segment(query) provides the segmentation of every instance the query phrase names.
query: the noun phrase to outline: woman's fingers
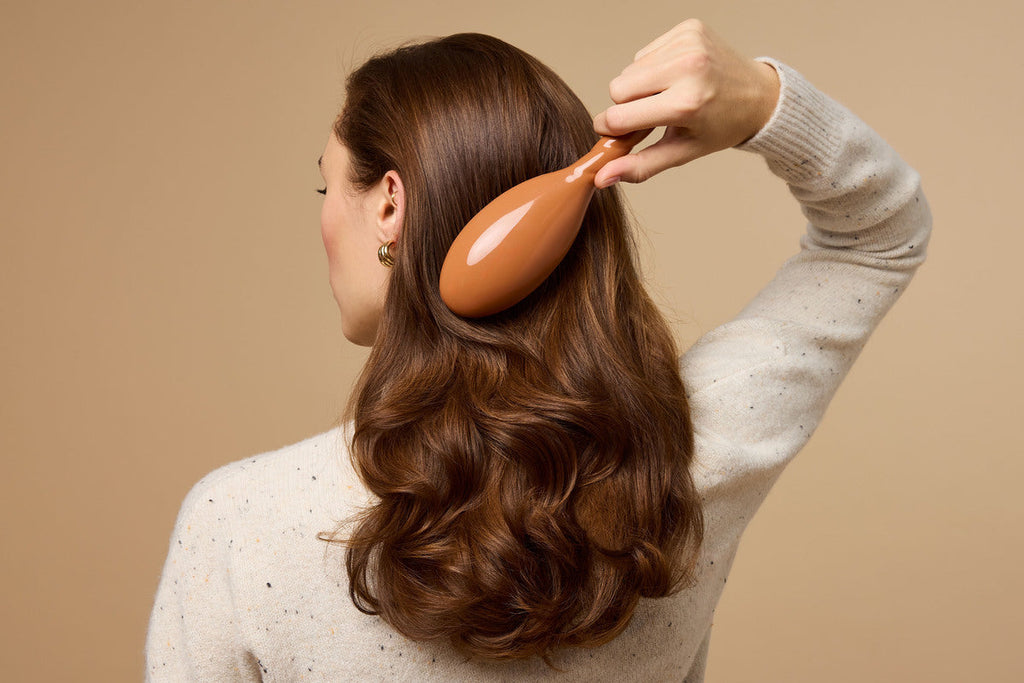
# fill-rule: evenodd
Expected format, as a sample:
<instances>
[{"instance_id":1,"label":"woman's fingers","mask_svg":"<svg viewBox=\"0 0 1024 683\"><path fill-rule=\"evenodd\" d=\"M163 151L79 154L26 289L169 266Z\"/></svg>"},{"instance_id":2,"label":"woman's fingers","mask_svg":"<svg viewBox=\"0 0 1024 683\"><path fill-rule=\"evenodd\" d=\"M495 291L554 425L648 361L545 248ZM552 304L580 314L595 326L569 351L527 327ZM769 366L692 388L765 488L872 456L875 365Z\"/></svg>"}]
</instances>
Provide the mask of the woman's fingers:
<instances>
[{"instance_id":1,"label":"woman's fingers","mask_svg":"<svg viewBox=\"0 0 1024 683\"><path fill-rule=\"evenodd\" d=\"M707 75L701 70L706 62L705 55L699 51L687 50L681 55L676 49L665 49L665 59L659 58L646 65L628 69L610 83L609 91L615 103L595 118L595 131L605 135L618 135L643 127L656 127L668 125L686 127L692 116L710 97Z\"/></svg>"},{"instance_id":2,"label":"woman's fingers","mask_svg":"<svg viewBox=\"0 0 1024 683\"><path fill-rule=\"evenodd\" d=\"M638 60L676 38L676 36L685 31L700 31L703 27L702 23L696 19L689 19L682 22L657 38L641 49L635 54L634 61Z\"/></svg>"},{"instance_id":3,"label":"woman's fingers","mask_svg":"<svg viewBox=\"0 0 1024 683\"><path fill-rule=\"evenodd\" d=\"M634 183L643 182L654 175L672 167L682 165L703 155L698 138L691 137L685 129L667 128L662 138L656 143L639 151L608 162L595 176L595 187L606 187L617 179Z\"/></svg>"},{"instance_id":4,"label":"woman's fingers","mask_svg":"<svg viewBox=\"0 0 1024 683\"><path fill-rule=\"evenodd\" d=\"M594 131L601 135L614 135L606 122L606 112L602 112L594 117Z\"/></svg>"},{"instance_id":5,"label":"woman's fingers","mask_svg":"<svg viewBox=\"0 0 1024 683\"><path fill-rule=\"evenodd\" d=\"M692 41L674 41L658 51L630 64L615 78L609 83L609 94L614 103L620 104L659 93L669 88L684 83L697 84L706 63L706 53L701 46Z\"/></svg>"},{"instance_id":6,"label":"woman's fingers","mask_svg":"<svg viewBox=\"0 0 1024 683\"><path fill-rule=\"evenodd\" d=\"M694 109L693 105L686 102L686 96L678 94L673 88L641 99L614 105L597 115L594 120L594 130L600 134L618 136L639 129L660 127L671 121L672 125L685 126L689 115Z\"/></svg>"},{"instance_id":7,"label":"woman's fingers","mask_svg":"<svg viewBox=\"0 0 1024 683\"><path fill-rule=\"evenodd\" d=\"M648 54L654 51L666 43L671 39L671 31L660 36L650 43L635 53L634 62L638 61Z\"/></svg>"},{"instance_id":8,"label":"woman's fingers","mask_svg":"<svg viewBox=\"0 0 1024 683\"><path fill-rule=\"evenodd\" d=\"M633 69L624 70L621 75L613 79L609 85L609 94L613 102L619 104L656 94L664 90L671 85L671 79L667 67L663 62Z\"/></svg>"},{"instance_id":9,"label":"woman's fingers","mask_svg":"<svg viewBox=\"0 0 1024 683\"><path fill-rule=\"evenodd\" d=\"M777 100L778 81L764 69L774 69L751 60L734 50L699 20L691 19L681 23L640 50L635 61L610 83L609 90L614 104L594 118L594 130L601 135L622 136L641 128L666 127L666 132L661 141L641 151L611 162L599 173L594 183L600 186L615 177L632 182L641 182L670 167L684 164L700 156L731 147L750 137L770 116Z\"/></svg>"}]
</instances>

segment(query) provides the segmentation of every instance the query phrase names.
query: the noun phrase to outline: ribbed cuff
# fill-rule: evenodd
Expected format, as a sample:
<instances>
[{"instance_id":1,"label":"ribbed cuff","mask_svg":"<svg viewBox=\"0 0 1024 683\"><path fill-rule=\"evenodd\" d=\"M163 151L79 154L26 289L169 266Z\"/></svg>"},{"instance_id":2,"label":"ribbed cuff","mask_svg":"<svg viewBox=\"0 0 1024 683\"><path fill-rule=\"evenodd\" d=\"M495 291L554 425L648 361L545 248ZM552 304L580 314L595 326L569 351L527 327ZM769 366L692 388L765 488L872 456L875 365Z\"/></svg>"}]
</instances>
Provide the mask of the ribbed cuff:
<instances>
[{"instance_id":1,"label":"ribbed cuff","mask_svg":"<svg viewBox=\"0 0 1024 683\"><path fill-rule=\"evenodd\" d=\"M780 78L780 93L775 109L767 123L751 139L733 148L758 153L765 157L771 170L789 183L800 184L823 174L835 158L841 143L842 121L846 118L839 104L817 89L798 71L771 57L761 56L754 60L767 63L775 68Z\"/></svg>"}]
</instances>

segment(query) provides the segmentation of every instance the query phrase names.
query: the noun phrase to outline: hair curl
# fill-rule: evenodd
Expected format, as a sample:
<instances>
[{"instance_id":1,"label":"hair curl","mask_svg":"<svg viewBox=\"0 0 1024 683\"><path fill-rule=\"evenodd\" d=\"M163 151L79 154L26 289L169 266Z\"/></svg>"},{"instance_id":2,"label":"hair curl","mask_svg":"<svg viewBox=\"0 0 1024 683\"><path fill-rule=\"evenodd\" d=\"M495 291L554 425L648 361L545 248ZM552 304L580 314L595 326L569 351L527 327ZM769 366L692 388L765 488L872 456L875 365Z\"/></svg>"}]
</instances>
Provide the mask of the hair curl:
<instances>
[{"instance_id":1,"label":"hair curl","mask_svg":"<svg viewBox=\"0 0 1024 683\"><path fill-rule=\"evenodd\" d=\"M357 513L355 531L342 540L343 524L326 540L345 544L350 598L363 613L377 614L408 638L419 641L446 638L462 653L498 661L539 656L548 664L555 649L566 646L595 647L623 632L640 597L665 597L691 584L704 531L702 505L689 471L693 450L692 426L673 336L639 279L632 230L617 187L596 191L572 249L551 276L519 305L487 318L466 320L449 311L439 296L438 275L449 245L471 217L499 193L528 178L565 167L587 152L598 139L585 106L556 74L532 56L490 35L464 33L400 47L370 59L347 78L345 103L332 131L350 153L352 185L365 191L393 168L404 181L406 208L383 311L372 349L341 420L355 421L350 451L356 473L378 500Z\"/></svg>"}]
</instances>

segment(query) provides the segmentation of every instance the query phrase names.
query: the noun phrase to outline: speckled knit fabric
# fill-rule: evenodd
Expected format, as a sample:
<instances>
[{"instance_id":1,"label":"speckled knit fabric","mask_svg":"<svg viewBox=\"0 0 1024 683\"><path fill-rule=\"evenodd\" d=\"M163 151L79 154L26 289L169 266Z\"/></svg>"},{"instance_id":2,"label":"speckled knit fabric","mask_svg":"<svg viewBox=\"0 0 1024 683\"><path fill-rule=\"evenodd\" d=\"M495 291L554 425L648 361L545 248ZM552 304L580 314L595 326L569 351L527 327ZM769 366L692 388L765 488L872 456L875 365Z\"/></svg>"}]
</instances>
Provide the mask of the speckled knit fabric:
<instances>
[{"instance_id":1,"label":"speckled knit fabric","mask_svg":"<svg viewBox=\"0 0 1024 683\"><path fill-rule=\"evenodd\" d=\"M153 606L145 647L148 681L506 681L559 679L566 681L703 681L713 617L743 532L780 473L809 440L838 387L874 329L904 291L924 258L933 220L916 171L856 115L812 86L800 73L770 57L758 57L780 71L781 89L777 108L760 133L736 149L762 154L770 171L787 183L808 222L798 252L782 264L775 277L730 321L704 334L679 360L696 431L695 479L705 501L707 527L697 585L670 598L641 601L629 626L617 639L597 649L564 651L555 661L566 672L557 676L538 660L498 665L464 660L446 646L408 641L377 617L359 613L349 599L342 549L316 539L369 498L351 467L345 443L352 425L344 425L290 446L223 466L196 482L181 506Z\"/></svg>"}]
</instances>

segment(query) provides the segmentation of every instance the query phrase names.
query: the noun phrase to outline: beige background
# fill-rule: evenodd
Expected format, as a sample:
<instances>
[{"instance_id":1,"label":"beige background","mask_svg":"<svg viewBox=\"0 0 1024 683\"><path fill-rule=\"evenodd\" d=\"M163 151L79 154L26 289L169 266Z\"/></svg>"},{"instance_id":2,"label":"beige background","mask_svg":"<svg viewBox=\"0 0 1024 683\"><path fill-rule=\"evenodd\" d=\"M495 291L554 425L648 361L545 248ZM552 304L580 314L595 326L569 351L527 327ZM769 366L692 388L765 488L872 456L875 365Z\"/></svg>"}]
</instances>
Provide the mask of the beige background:
<instances>
[{"instance_id":1,"label":"beige background","mask_svg":"<svg viewBox=\"0 0 1024 683\"><path fill-rule=\"evenodd\" d=\"M1024 681L1022 594L1022 382L1021 173L1022 61L1016 31L1024 16L1020 3L865 0L851 4L808 0L605 3L535 1L495 4L472 1L440 3L128 2L4 3L0 23L0 175L0 451L2 455L2 678L12 681L130 681L142 678L145 629L178 506L195 480L222 464L290 444L331 426L367 353L344 340L329 287L319 228L316 162L339 104L344 75L373 51L409 38L471 30L494 34L534 54L564 77L594 114L611 104L606 87L638 49L685 18L700 17L746 56L772 55L791 65L877 130L920 174L936 220L928 261L866 347L811 441L778 482L748 529L716 617L708 681ZM683 348L736 313L797 247L805 222L794 199L756 156L729 149L625 190L647 233L642 255L654 294L670 318Z\"/></svg>"}]
</instances>

